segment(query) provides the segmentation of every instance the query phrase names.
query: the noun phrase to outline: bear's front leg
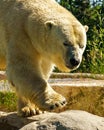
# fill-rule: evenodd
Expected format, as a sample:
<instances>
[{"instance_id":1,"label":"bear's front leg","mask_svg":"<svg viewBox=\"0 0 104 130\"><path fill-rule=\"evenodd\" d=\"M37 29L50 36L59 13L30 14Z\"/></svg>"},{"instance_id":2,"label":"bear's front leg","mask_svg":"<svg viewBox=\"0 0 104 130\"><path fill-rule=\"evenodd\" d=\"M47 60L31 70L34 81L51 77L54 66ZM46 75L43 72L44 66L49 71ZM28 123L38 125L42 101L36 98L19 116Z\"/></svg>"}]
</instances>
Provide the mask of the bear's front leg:
<instances>
[{"instance_id":1,"label":"bear's front leg","mask_svg":"<svg viewBox=\"0 0 104 130\"><path fill-rule=\"evenodd\" d=\"M12 80L9 80L13 83L16 88L17 93L19 96L19 101L18 110L20 115L25 116L29 116L41 113L36 111L38 110L36 109L30 105L26 102L22 100L22 97L26 99L27 102L28 100L38 108L43 111L52 111L58 109L60 109L65 106L66 102L65 98L61 95L55 92L49 85L41 76L40 74L40 77L34 68L34 70L30 70L32 69L26 67L26 64L21 64L21 67L16 68L12 65L9 69L8 74L8 78ZM10 68L12 69L11 74L9 74Z\"/></svg>"},{"instance_id":2,"label":"bear's front leg","mask_svg":"<svg viewBox=\"0 0 104 130\"><path fill-rule=\"evenodd\" d=\"M8 79L16 88L17 93L19 96L19 106L18 106L20 114L21 112L25 113L20 115L29 116L35 114L33 107L29 106L28 108L28 102L24 102L22 99L22 97L36 106L36 108L39 108L40 110L49 111L55 110L58 108L60 109L65 106L66 102L65 98L61 95L55 92L49 85L45 80L43 75L42 72L40 62L41 59L38 54L37 51L28 44L26 40L24 43L24 44L20 42L21 44L18 45L18 42L16 45L16 41L9 43L8 49L7 64L7 75ZM28 49L28 52L27 50L23 50L23 45L27 45ZM27 49L25 46L24 49ZM19 46L22 45L22 47ZM25 41L25 38L24 39Z\"/></svg>"},{"instance_id":3,"label":"bear's front leg","mask_svg":"<svg viewBox=\"0 0 104 130\"><path fill-rule=\"evenodd\" d=\"M28 87L23 89L23 86L18 93L22 96L20 97L25 97L26 100L21 100L23 99L19 97L19 102L18 106L19 114L23 116L30 116L42 113L40 110L45 111L55 111L55 110L63 108L65 106L66 102L65 98L61 95L57 93L51 88L47 82L45 82L45 80L40 78L38 79L34 78L34 80L36 79L36 81L35 81L33 86L35 87L32 87L31 84L33 84L33 82L30 83L30 86L29 85L27 82L26 85L28 84L29 88L28 90ZM33 104L35 105L30 105Z\"/></svg>"}]
</instances>

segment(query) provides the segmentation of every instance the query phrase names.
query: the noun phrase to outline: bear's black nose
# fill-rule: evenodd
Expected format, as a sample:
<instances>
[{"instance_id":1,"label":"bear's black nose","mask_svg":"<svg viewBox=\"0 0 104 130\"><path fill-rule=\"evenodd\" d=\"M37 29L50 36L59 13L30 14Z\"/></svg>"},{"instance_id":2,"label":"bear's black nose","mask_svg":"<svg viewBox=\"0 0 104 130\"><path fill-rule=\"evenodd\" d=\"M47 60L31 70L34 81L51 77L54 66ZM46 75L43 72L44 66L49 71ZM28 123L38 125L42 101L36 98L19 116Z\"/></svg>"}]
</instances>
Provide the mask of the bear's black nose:
<instances>
[{"instance_id":1,"label":"bear's black nose","mask_svg":"<svg viewBox=\"0 0 104 130\"><path fill-rule=\"evenodd\" d=\"M71 57L70 62L72 66L76 66L79 65L80 61L79 59L72 58Z\"/></svg>"}]
</instances>

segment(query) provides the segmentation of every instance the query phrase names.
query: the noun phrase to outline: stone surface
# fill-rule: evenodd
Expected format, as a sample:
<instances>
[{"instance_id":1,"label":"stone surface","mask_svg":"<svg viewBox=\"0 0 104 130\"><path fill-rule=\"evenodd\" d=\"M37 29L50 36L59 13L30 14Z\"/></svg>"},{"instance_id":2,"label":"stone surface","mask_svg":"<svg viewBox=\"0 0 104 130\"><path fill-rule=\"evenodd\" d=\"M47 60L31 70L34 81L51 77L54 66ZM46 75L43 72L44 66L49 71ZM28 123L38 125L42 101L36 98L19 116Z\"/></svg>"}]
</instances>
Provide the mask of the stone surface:
<instances>
[{"instance_id":1,"label":"stone surface","mask_svg":"<svg viewBox=\"0 0 104 130\"><path fill-rule=\"evenodd\" d=\"M84 111L72 110L68 111L67 111L59 113L46 113L39 115L27 118L24 118L18 117L16 113L6 113L0 112L0 130L104 130L104 118L102 117L97 116Z\"/></svg>"}]
</instances>

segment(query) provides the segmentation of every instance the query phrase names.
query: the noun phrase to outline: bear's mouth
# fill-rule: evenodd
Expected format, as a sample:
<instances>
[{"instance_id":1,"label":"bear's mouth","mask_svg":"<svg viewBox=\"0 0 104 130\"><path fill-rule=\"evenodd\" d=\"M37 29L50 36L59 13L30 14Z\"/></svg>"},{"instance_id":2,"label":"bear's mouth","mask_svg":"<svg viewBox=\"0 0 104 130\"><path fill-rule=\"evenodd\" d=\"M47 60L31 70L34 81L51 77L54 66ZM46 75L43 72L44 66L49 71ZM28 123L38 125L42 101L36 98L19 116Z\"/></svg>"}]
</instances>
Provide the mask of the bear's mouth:
<instances>
[{"instance_id":1,"label":"bear's mouth","mask_svg":"<svg viewBox=\"0 0 104 130\"><path fill-rule=\"evenodd\" d=\"M77 69L79 66L78 64L78 66L74 66L67 64L66 63L66 67L72 71Z\"/></svg>"}]
</instances>

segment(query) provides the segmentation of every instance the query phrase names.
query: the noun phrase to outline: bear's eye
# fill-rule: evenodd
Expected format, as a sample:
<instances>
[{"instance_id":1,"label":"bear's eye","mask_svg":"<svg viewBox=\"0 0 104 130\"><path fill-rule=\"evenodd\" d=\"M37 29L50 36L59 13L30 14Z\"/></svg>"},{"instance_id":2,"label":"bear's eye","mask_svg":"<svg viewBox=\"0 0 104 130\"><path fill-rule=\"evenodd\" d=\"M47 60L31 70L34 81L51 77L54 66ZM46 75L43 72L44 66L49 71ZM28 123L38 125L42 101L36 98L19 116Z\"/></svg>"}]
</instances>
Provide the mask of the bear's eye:
<instances>
[{"instance_id":1,"label":"bear's eye","mask_svg":"<svg viewBox=\"0 0 104 130\"><path fill-rule=\"evenodd\" d=\"M63 41L63 45L67 47L69 47L70 43L69 45L69 42L65 41L64 43Z\"/></svg>"},{"instance_id":2,"label":"bear's eye","mask_svg":"<svg viewBox=\"0 0 104 130\"><path fill-rule=\"evenodd\" d=\"M85 46L80 44L79 46L81 49L85 48L83 47Z\"/></svg>"}]
</instances>

